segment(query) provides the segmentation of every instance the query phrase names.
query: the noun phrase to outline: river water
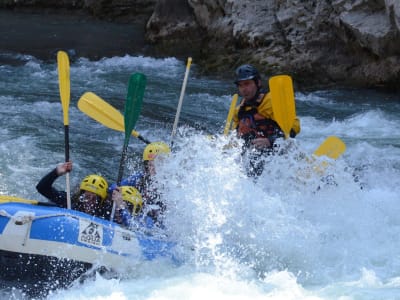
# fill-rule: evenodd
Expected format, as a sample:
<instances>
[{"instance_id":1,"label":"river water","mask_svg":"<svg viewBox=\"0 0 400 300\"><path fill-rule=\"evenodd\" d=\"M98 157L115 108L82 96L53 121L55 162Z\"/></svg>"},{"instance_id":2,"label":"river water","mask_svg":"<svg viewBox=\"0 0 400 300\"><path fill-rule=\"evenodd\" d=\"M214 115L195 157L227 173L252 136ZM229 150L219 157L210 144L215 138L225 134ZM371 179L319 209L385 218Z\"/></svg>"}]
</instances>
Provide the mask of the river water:
<instances>
[{"instance_id":1,"label":"river water","mask_svg":"<svg viewBox=\"0 0 400 300\"><path fill-rule=\"evenodd\" d=\"M225 146L234 138L221 135L235 86L229 81L201 76L194 60L189 76L172 155L160 168L158 175L163 184L159 187L167 204L166 224L170 235L179 241L178 251L183 263L177 266L165 261L138 262L137 270L121 279L108 280L99 276L94 280L50 293L49 299L339 299L400 299L400 130L400 95L368 90L334 89L295 94L297 114L301 121L302 131L295 139L282 143L292 149L287 154L268 159L266 170L256 181L245 176L238 148ZM77 108L77 101L84 92L93 91L122 112L130 73L141 72L148 77L141 114L135 128L148 140L169 142L187 62L173 57L161 58L131 54L111 56L93 60L78 55L71 61L70 154L75 166L70 180L74 187L87 173L101 173L111 182L116 180L125 134L107 128L90 119ZM47 60L13 51L0 53L5 62L0 67L0 194L44 201L34 188L44 174L64 159L64 130L55 58ZM335 162L331 162L324 172L313 172L302 156L310 156L322 141L330 135L338 136L347 144L347 151ZM126 174L139 168L144 143L132 137L130 141ZM2 299L28 299L21 291L8 289L1 292ZM58 180L58 188L64 188L64 180Z\"/></svg>"}]
</instances>

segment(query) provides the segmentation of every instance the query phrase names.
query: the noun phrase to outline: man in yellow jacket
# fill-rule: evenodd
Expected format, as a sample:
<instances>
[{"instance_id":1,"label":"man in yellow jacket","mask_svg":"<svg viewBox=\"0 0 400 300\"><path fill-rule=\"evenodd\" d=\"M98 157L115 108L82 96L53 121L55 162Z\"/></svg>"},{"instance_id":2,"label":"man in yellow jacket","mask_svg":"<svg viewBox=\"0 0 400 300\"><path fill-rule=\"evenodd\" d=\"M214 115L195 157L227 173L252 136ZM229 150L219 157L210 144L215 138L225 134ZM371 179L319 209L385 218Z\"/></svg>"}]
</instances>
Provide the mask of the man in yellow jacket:
<instances>
[{"instance_id":1,"label":"man in yellow jacket","mask_svg":"<svg viewBox=\"0 0 400 300\"><path fill-rule=\"evenodd\" d=\"M242 97L240 104L236 107L235 112L233 117L234 127L237 131L239 137L243 138L249 146L253 145L257 148L268 148L272 147L274 142L277 137L285 136L274 118L270 93L262 89L261 78L257 69L250 65L243 65L236 69L236 78L235 83L238 87L239 93ZM300 120L296 118L290 133L290 137L295 137L300 131Z\"/></svg>"},{"instance_id":2,"label":"man in yellow jacket","mask_svg":"<svg viewBox=\"0 0 400 300\"><path fill-rule=\"evenodd\" d=\"M275 141L278 137L285 137L283 132L274 118L270 93L262 89L261 77L257 69L250 65L246 64L237 68L235 73L236 77L235 82L238 88L239 94L242 98L238 107L236 107L233 119L233 127L236 128L238 136L244 140L246 148L254 148L258 150L262 153L271 151ZM300 131L300 120L296 117L293 127L290 132L290 137L295 137ZM256 172L261 174L262 168Z\"/></svg>"}]
</instances>

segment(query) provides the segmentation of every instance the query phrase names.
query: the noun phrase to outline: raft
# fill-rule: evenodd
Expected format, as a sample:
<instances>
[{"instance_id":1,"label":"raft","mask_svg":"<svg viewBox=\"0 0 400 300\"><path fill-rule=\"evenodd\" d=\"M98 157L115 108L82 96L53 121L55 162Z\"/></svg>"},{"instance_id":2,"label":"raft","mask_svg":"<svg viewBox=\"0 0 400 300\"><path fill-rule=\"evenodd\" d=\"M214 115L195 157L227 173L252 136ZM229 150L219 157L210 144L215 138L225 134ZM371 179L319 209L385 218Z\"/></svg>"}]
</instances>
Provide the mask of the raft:
<instances>
[{"instance_id":1,"label":"raft","mask_svg":"<svg viewBox=\"0 0 400 300\"><path fill-rule=\"evenodd\" d=\"M0 204L0 267L2 271L0 275L1 280L21 283L44 282L58 283L63 287L94 270L101 270L116 274L122 274L133 271L138 263L154 259L158 257L166 257L173 260L173 250L175 243L160 237L156 237L142 231L131 231L115 223L80 212L30 200L15 202L15 197L10 196L9 203L3 195Z\"/></svg>"}]
</instances>

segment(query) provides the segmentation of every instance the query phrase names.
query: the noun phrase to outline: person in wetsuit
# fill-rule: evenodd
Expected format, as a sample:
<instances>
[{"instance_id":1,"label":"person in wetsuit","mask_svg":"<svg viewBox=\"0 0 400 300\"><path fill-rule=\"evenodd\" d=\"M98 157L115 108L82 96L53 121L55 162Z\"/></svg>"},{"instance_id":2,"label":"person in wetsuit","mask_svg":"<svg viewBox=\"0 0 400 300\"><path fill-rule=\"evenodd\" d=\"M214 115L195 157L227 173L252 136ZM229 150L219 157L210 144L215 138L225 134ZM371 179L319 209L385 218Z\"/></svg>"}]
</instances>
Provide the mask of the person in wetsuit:
<instances>
[{"instance_id":1,"label":"person in wetsuit","mask_svg":"<svg viewBox=\"0 0 400 300\"><path fill-rule=\"evenodd\" d=\"M107 197L108 184L104 177L94 174L92 174L85 177L81 182L79 188L71 197L71 208L88 214L107 219L109 218L112 206L112 202ZM42 195L60 207L67 208L67 196L65 191L60 191L54 188L53 184L57 178L64 175L72 170L72 162L67 162L56 165L58 166L42 178L36 186L37 191Z\"/></svg>"}]
</instances>

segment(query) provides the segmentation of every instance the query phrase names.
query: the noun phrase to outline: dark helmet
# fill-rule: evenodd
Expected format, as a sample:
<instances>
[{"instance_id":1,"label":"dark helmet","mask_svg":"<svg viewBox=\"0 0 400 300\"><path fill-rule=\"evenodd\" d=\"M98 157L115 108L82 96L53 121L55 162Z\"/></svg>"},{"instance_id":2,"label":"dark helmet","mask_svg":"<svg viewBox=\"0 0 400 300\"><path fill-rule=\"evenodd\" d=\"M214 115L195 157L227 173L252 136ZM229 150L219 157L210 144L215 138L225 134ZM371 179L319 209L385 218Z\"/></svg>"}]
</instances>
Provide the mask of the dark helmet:
<instances>
[{"instance_id":1,"label":"dark helmet","mask_svg":"<svg viewBox=\"0 0 400 300\"><path fill-rule=\"evenodd\" d=\"M238 84L239 81L248 80L258 80L261 78L259 73L257 69L251 65L247 64L246 64L238 67L235 72L236 77L235 82L235 84Z\"/></svg>"}]
</instances>

